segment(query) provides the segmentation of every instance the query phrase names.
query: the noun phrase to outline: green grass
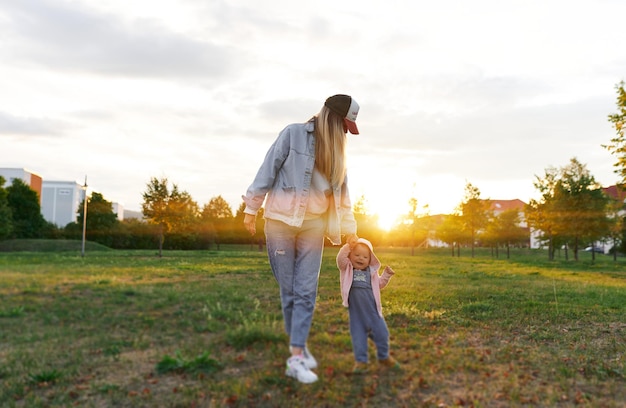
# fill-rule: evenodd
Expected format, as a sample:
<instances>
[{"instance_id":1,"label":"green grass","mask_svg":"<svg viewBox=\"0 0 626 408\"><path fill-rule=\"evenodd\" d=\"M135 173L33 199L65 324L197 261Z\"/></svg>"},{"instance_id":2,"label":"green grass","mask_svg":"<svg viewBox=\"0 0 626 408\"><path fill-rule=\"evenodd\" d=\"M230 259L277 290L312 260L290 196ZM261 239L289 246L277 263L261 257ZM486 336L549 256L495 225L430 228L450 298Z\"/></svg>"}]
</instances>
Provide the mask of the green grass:
<instances>
[{"instance_id":1,"label":"green grass","mask_svg":"<svg viewBox=\"0 0 626 408\"><path fill-rule=\"evenodd\" d=\"M278 291L265 255L246 246L218 251L165 252L161 259L152 251L88 251L83 259L77 251L47 252L0 252L0 406L5 407L191 407L305 407L314 406L423 407L472 406L476 407L559 406L619 407L626 405L626 260L598 255L593 263L589 253L581 253L579 262L560 258L548 262L546 252L522 250L511 253L511 259L492 259L489 251L478 251L475 258L462 251L461 258L451 257L449 250L423 250L410 257L410 249L377 249L381 261L392 266L397 273L383 293L383 307L391 335L392 354L403 364L400 372L378 370L374 362L370 374L356 377L350 373L353 364L347 314L341 303L335 262L336 248L327 248L320 278L318 301L309 344L320 363L318 383L306 386L283 376L288 342L283 330Z\"/></svg>"}]
</instances>

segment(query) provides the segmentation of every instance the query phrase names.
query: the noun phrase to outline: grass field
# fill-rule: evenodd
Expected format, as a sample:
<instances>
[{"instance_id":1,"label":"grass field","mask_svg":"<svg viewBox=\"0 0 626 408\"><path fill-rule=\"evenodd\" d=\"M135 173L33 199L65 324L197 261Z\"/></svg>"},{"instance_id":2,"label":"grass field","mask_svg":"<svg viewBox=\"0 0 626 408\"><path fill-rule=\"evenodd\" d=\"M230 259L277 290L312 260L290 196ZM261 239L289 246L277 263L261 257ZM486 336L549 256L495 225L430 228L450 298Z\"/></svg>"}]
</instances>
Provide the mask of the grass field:
<instances>
[{"instance_id":1,"label":"grass field","mask_svg":"<svg viewBox=\"0 0 626 408\"><path fill-rule=\"evenodd\" d=\"M545 252L524 250L512 253L511 259L493 259L489 252L480 252L473 258L462 252L460 258L451 257L448 250L422 250L411 256L409 249L377 249L377 256L397 272L382 294L384 311L391 334L392 354L402 363L402 371L379 370L374 362L368 375L351 375L353 361L346 310L341 306L334 248L326 249L309 347L320 363L318 383L303 386L283 374L288 342L283 332L278 292L264 253L244 247L219 251L167 252L159 259L153 251L88 251L83 259L78 252L0 252L0 407L405 407L488 407L547 406L626 407L626 260L599 255L593 263L589 253L582 253L580 261L548 260Z\"/></svg>"}]
</instances>

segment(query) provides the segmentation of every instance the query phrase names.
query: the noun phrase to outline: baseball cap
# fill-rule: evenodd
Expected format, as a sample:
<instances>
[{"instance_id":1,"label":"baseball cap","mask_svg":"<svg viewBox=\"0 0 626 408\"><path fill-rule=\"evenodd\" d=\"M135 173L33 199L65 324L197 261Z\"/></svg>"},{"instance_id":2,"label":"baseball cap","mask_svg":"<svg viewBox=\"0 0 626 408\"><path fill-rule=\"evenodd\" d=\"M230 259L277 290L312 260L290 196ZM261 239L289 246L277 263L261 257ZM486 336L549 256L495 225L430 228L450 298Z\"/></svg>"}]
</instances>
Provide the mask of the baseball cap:
<instances>
[{"instance_id":1,"label":"baseball cap","mask_svg":"<svg viewBox=\"0 0 626 408\"><path fill-rule=\"evenodd\" d=\"M348 130L353 134L359 134L359 132L356 124L356 120L359 110L359 105L350 95L338 94L327 98L324 105L330 110L344 118L344 122Z\"/></svg>"}]
</instances>

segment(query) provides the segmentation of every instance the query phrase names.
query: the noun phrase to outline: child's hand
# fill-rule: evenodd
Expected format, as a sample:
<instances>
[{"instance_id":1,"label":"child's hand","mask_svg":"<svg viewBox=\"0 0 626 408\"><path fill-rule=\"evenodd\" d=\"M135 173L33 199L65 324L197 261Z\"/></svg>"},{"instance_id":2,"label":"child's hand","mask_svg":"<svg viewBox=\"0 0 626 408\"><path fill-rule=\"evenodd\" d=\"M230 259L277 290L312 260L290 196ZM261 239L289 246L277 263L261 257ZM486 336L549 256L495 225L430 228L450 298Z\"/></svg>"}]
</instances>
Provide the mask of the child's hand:
<instances>
[{"instance_id":1,"label":"child's hand","mask_svg":"<svg viewBox=\"0 0 626 408\"><path fill-rule=\"evenodd\" d=\"M346 236L346 242L349 246L351 250L356 244L359 238L356 234L351 234Z\"/></svg>"},{"instance_id":2,"label":"child's hand","mask_svg":"<svg viewBox=\"0 0 626 408\"><path fill-rule=\"evenodd\" d=\"M395 273L395 272L390 266L386 266L384 270L384 272L385 272L390 275L394 275Z\"/></svg>"}]
</instances>

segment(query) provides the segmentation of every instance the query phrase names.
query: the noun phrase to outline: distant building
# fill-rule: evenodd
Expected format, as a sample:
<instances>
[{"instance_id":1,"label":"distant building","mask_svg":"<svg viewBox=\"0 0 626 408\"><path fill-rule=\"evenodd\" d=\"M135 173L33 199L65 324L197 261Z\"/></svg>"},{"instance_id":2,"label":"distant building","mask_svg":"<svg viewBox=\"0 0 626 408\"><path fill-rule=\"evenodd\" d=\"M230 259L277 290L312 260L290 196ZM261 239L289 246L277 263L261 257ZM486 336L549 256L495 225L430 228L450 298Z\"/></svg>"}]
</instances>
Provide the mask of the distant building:
<instances>
[{"instance_id":1,"label":"distant building","mask_svg":"<svg viewBox=\"0 0 626 408\"><path fill-rule=\"evenodd\" d=\"M141 211L124 210L123 218L127 220L134 219L142 220L143 219L143 215Z\"/></svg>"},{"instance_id":2,"label":"distant building","mask_svg":"<svg viewBox=\"0 0 626 408\"><path fill-rule=\"evenodd\" d=\"M112 211L117 215L117 219L120 221L123 221L125 212L123 205L113 202L112 205Z\"/></svg>"},{"instance_id":3,"label":"distant building","mask_svg":"<svg viewBox=\"0 0 626 408\"><path fill-rule=\"evenodd\" d=\"M526 203L519 199L503 200L489 200L485 200L488 204L490 209L496 217L506 211L514 210L518 212L519 218L518 226L522 228L529 228L525 216L525 209ZM531 248L540 248L541 246L540 238L541 232L531 228L529 231L529 244Z\"/></svg>"},{"instance_id":4,"label":"distant building","mask_svg":"<svg viewBox=\"0 0 626 408\"><path fill-rule=\"evenodd\" d=\"M14 179L20 179L38 194L40 200L41 212L45 220L54 224L61 228L65 227L69 223L77 221L79 207L82 203L85 196L82 185L74 181L44 181L41 176L26 169L22 168L0 168L0 175L6 180L5 185L0 187L6 188L12 185ZM122 221L126 218L133 218L142 219L142 212L137 212L125 210L122 204L112 202L112 211L117 214L118 220Z\"/></svg>"},{"instance_id":5,"label":"distant building","mask_svg":"<svg viewBox=\"0 0 626 408\"><path fill-rule=\"evenodd\" d=\"M490 209L496 217L497 216L506 211L511 210L517 210L520 214L523 218L523 214L526 203L518 199L506 200L494 200L488 199L483 201L488 203Z\"/></svg>"},{"instance_id":6,"label":"distant building","mask_svg":"<svg viewBox=\"0 0 626 408\"><path fill-rule=\"evenodd\" d=\"M525 216L525 209L526 203L518 199L511 200L485 200L490 203L490 208L496 217L503 212L509 210L517 210L519 214L519 222L518 226L524 228L529 228ZM531 228L529 230L529 242L530 248L542 248L541 237L541 231Z\"/></svg>"},{"instance_id":7,"label":"distant building","mask_svg":"<svg viewBox=\"0 0 626 408\"><path fill-rule=\"evenodd\" d=\"M12 185L14 179L20 179L38 194L40 201L40 205L42 201L42 177L30 171L23 168L0 168L0 174L6 181L5 185L0 187L6 188Z\"/></svg>"},{"instance_id":8,"label":"distant building","mask_svg":"<svg viewBox=\"0 0 626 408\"><path fill-rule=\"evenodd\" d=\"M86 191L83 190L83 186L74 181L43 181L42 196L42 204L41 209L44 219L62 228L68 224L77 221L78 211L79 207L83 201Z\"/></svg>"},{"instance_id":9,"label":"distant building","mask_svg":"<svg viewBox=\"0 0 626 408\"><path fill-rule=\"evenodd\" d=\"M437 238L436 229L444 222L446 215L440 214L435 215L426 215L428 225L430 225L430 230L428 231L428 235L426 239L419 247L436 248L449 247L449 245L443 241Z\"/></svg>"},{"instance_id":10,"label":"distant building","mask_svg":"<svg viewBox=\"0 0 626 408\"><path fill-rule=\"evenodd\" d=\"M613 185L602 189L605 194L611 198L618 201L622 203L626 203L626 189L618 187L617 185Z\"/></svg>"}]
</instances>

